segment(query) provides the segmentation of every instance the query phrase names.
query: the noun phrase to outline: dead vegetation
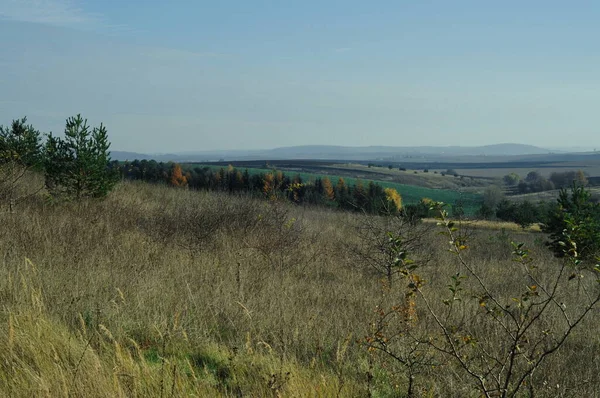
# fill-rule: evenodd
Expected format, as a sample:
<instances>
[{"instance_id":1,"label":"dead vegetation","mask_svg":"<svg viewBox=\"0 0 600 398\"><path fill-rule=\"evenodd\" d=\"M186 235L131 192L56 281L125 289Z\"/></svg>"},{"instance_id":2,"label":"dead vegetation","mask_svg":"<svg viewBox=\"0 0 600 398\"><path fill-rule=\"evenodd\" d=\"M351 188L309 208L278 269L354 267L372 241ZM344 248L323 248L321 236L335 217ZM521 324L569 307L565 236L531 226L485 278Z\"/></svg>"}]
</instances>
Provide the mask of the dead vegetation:
<instances>
[{"instance_id":1,"label":"dead vegetation","mask_svg":"<svg viewBox=\"0 0 600 398\"><path fill-rule=\"evenodd\" d=\"M395 274L381 287L388 268L372 267L395 259L386 250L387 231L415 240L409 256L421 261L419 274L428 300L443 310L450 279L462 265L448 250L448 240L435 225L424 225L417 235L405 225L394 225L387 219L308 208L215 193L196 192L138 183L121 183L106 200L50 204L40 195L21 203L13 212L0 212L0 349L4 353L0 363L0 396L130 396L134 397L209 396L404 396L409 387L414 396L480 396L476 387L456 362L419 344L425 337L441 338L421 299L407 297L403 275ZM600 341L596 330L597 312L592 312L574 332L569 340L536 371L535 396L594 396L600 388ZM497 296L508 299L524 286L511 255L511 231L473 230L463 260L474 266ZM409 367L365 349L363 340L379 324L381 309L398 305L399 337L391 343ZM455 319L464 322L488 348L502 345L502 334L482 321L481 307L464 304ZM542 234L520 234L515 238L526 243L537 265L550 276L559 271L561 263L544 247ZM565 304L571 305L587 281L577 281ZM545 320L538 333L560 322L558 312Z\"/></svg>"}]
</instances>

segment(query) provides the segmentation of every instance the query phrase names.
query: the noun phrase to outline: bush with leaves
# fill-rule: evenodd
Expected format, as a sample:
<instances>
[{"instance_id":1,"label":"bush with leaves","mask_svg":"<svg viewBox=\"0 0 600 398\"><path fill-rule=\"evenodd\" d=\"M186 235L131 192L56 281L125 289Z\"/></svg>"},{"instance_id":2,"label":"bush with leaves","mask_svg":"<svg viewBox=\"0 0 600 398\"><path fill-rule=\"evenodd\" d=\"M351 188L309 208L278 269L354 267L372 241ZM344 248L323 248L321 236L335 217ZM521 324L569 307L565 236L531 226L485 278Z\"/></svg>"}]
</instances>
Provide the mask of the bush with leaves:
<instances>
[{"instance_id":1,"label":"bush with leaves","mask_svg":"<svg viewBox=\"0 0 600 398\"><path fill-rule=\"evenodd\" d=\"M92 197L97 198L106 196L114 186L116 182L116 175L113 170L109 168L110 156L109 150L110 144L108 140L106 128L102 125L91 129L81 115L67 118L64 139L49 134L44 150L44 163L46 175L46 185L49 192L56 197L66 197L75 198Z\"/></svg>"},{"instance_id":2,"label":"bush with leaves","mask_svg":"<svg viewBox=\"0 0 600 398\"><path fill-rule=\"evenodd\" d=\"M550 239L548 245L559 258L565 256L569 241L576 242L576 247L572 248L576 253L578 258L585 261L594 260L600 255L600 204L592 202L590 192L580 185L573 184L569 192L562 188L557 201L557 206L553 207L547 217L546 223L542 225L542 231L548 233Z\"/></svg>"},{"instance_id":3,"label":"bush with leaves","mask_svg":"<svg viewBox=\"0 0 600 398\"><path fill-rule=\"evenodd\" d=\"M484 397L538 396L546 387L547 382L544 367L550 357L565 345L575 331L600 303L599 266L582 268L577 243L568 233L563 236L564 259L557 268L549 269L544 262L531 257L528 249L521 243L513 243L514 265L507 269L499 269L492 273L469 259L469 240L460 225L449 219L441 204L433 204L440 212L439 223L450 244L450 251L456 260L456 270L447 281L447 294L441 298L429 280L435 277L427 274L427 270L411 260L412 254L405 250L401 239L390 239L392 250L403 254L398 259L399 269L405 283L395 285L394 295L401 302L385 308L377 308L379 320L372 323L372 332L363 341L370 351L383 353L385 357L404 367L408 378L408 396L413 396L418 382L414 377L428 367L453 363L457 366L452 374L444 377L456 378L465 395L474 388ZM498 282L498 274L515 281L508 285Z\"/></svg>"}]
</instances>

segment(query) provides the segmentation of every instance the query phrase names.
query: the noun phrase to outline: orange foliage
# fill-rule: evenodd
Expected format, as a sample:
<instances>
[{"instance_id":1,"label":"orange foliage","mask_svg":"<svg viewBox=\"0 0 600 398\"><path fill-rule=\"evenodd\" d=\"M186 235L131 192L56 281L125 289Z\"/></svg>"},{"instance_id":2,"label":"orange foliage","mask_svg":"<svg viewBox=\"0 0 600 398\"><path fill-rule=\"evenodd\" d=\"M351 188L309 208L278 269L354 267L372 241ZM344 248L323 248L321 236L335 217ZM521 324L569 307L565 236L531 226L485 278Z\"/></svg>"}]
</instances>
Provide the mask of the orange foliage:
<instances>
[{"instance_id":1,"label":"orange foliage","mask_svg":"<svg viewBox=\"0 0 600 398\"><path fill-rule=\"evenodd\" d=\"M326 177L325 176L322 180L323 187L325 195L329 200L334 200L335 195L334 194L334 190L330 180Z\"/></svg>"},{"instance_id":2,"label":"orange foliage","mask_svg":"<svg viewBox=\"0 0 600 398\"><path fill-rule=\"evenodd\" d=\"M266 196L270 198L274 196L275 184L275 176L271 173L269 173L265 175L263 183L263 191Z\"/></svg>"},{"instance_id":3,"label":"orange foliage","mask_svg":"<svg viewBox=\"0 0 600 398\"><path fill-rule=\"evenodd\" d=\"M172 169L171 172L170 181L170 185L176 187L182 187L187 186L187 178L183 175L181 167L179 164L174 164Z\"/></svg>"}]
</instances>

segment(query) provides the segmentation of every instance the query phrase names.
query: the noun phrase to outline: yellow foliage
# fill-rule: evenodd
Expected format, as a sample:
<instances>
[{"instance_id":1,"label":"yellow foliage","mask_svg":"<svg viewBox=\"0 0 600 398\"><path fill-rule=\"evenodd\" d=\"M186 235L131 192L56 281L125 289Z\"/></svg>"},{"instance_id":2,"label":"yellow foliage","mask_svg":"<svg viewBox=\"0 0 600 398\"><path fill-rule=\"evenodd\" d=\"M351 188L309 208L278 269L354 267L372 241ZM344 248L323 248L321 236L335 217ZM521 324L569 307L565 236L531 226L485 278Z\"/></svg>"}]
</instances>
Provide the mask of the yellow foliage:
<instances>
[{"instance_id":1,"label":"yellow foliage","mask_svg":"<svg viewBox=\"0 0 600 398\"><path fill-rule=\"evenodd\" d=\"M385 188L384 191L386 195L387 200L393 204L395 206L396 210L400 211L402 208L402 199L400 195L395 189L391 188Z\"/></svg>"},{"instance_id":2,"label":"yellow foliage","mask_svg":"<svg viewBox=\"0 0 600 398\"><path fill-rule=\"evenodd\" d=\"M265 174L265 175L263 183L263 192L267 197L271 197L274 195L275 185L275 176L271 173Z\"/></svg>"}]
</instances>

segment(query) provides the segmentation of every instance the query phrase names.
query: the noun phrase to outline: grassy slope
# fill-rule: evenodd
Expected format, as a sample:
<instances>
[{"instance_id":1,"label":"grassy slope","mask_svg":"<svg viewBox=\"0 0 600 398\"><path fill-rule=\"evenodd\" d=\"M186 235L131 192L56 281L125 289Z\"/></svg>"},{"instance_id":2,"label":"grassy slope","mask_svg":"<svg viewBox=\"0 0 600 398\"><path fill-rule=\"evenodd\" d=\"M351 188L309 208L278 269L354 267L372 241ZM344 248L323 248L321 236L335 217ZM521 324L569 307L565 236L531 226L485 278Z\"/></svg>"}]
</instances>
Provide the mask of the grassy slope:
<instances>
[{"instance_id":1,"label":"grassy slope","mask_svg":"<svg viewBox=\"0 0 600 398\"><path fill-rule=\"evenodd\" d=\"M40 197L20 205L14 213L0 212L0 297L3 303L0 312L0 396L296 396L366 396L369 388L373 396L398 396L406 391L405 369L396 363L372 357L373 382L366 382L370 355L355 342L369 332L376 305L390 305L404 295L402 282L388 295L382 295L380 276L351 252L360 245L355 226L386 220L350 214L298 208L212 193L199 193L137 183L123 183L104 201L49 205ZM600 355L596 314L578 330L572 341L537 372L538 396L593 396L600 388L600 364L588 359ZM506 235L497 232L475 231L470 240L471 250L467 257L484 273L490 289L507 298L521 293L523 281L517 278ZM455 258L447 253L446 239L433 231L425 236L425 247L412 255L417 258L430 253L434 260L422 270L432 304L442 306L449 278L457 272ZM456 365L441 356L437 366L420 369L415 381L424 396L478 396L472 383ZM532 248L531 256L551 274L557 262L544 248L539 235L521 234L517 236ZM418 322L411 328L414 333L433 333L435 328L417 301ZM498 330L481 328L479 338L501 348ZM568 297L561 297L567 305L577 305Z\"/></svg>"}]
</instances>

